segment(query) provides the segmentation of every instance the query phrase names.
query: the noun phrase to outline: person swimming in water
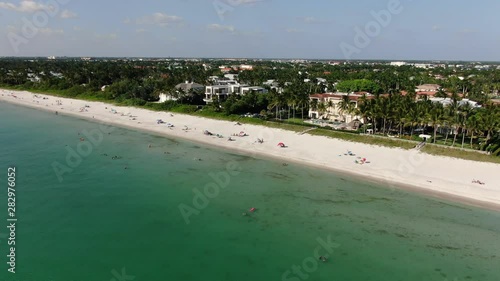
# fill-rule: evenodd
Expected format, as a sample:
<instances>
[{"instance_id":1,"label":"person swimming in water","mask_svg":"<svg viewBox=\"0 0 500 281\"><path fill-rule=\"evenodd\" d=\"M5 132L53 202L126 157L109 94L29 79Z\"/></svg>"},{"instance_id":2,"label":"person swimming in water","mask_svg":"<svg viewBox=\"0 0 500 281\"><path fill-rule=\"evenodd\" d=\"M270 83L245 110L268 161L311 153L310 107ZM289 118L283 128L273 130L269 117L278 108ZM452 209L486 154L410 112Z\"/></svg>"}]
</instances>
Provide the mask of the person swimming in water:
<instances>
[{"instance_id":1,"label":"person swimming in water","mask_svg":"<svg viewBox=\"0 0 500 281\"><path fill-rule=\"evenodd\" d=\"M320 256L319 259L320 260L324 262L328 261L327 260L327 258L323 256Z\"/></svg>"}]
</instances>

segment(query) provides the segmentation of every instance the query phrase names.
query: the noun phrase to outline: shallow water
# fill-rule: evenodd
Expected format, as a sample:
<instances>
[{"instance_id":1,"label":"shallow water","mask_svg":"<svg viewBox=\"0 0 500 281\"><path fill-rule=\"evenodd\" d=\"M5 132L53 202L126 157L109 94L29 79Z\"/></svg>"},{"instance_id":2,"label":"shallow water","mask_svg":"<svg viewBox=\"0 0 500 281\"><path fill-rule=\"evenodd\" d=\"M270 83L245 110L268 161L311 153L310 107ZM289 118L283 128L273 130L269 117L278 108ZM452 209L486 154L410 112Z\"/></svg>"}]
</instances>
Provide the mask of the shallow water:
<instances>
[{"instance_id":1,"label":"shallow water","mask_svg":"<svg viewBox=\"0 0 500 281\"><path fill-rule=\"evenodd\" d=\"M285 166L276 161L261 160L187 142L119 128L111 128L110 134L104 131L102 142L93 144L85 137L93 150L72 168L66 160L69 149L83 148L79 133L100 129L99 124L61 115L0 103L0 215L0 234L6 234L7 205L6 200L7 186L6 171L11 164L17 167L16 228L16 274L7 273L7 239L0 235L0 279L17 281L156 280L399 280L500 280L500 214L455 203L443 201L352 179L348 176L292 164ZM197 190L203 193L205 188L214 195L204 201L195 196ZM70 169L58 177L53 167L55 162ZM328 263L318 262L314 250L318 248L320 254L329 256ZM193 212L186 220L178 206ZM253 214L247 210L252 206L258 209ZM331 247L324 248L325 241L331 241Z\"/></svg>"}]
</instances>

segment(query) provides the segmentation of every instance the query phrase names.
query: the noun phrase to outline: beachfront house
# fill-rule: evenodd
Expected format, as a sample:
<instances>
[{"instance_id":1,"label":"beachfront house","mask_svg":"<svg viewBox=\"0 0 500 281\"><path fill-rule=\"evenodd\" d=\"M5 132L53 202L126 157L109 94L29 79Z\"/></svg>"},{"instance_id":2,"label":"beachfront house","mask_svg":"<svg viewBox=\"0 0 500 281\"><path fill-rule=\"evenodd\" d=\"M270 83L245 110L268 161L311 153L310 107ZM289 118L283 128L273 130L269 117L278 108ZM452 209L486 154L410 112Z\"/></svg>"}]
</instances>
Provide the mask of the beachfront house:
<instances>
[{"instance_id":1,"label":"beachfront house","mask_svg":"<svg viewBox=\"0 0 500 281\"><path fill-rule=\"evenodd\" d=\"M181 83L175 86L176 90L179 91L183 91L184 93L197 92L203 92L203 91L205 88L205 86L197 83L186 81L185 83Z\"/></svg>"},{"instance_id":2,"label":"beachfront house","mask_svg":"<svg viewBox=\"0 0 500 281\"><path fill-rule=\"evenodd\" d=\"M230 92L230 88L229 85L213 85L211 86L206 86L205 89L205 96L204 100L207 104L212 103L214 98L216 97L219 101L222 101L226 99Z\"/></svg>"},{"instance_id":3,"label":"beachfront house","mask_svg":"<svg viewBox=\"0 0 500 281\"><path fill-rule=\"evenodd\" d=\"M163 93L159 94L159 102L162 103L168 101L175 101L185 95L192 95L193 93L194 92L203 93L205 86L197 83L186 81L185 83L181 83L175 86L175 91L168 93Z\"/></svg>"},{"instance_id":4,"label":"beachfront house","mask_svg":"<svg viewBox=\"0 0 500 281\"><path fill-rule=\"evenodd\" d=\"M356 93L336 93L314 94L310 96L310 103L309 118L314 119L320 119L345 123L350 123L357 119L359 120L363 119L355 113L358 106L358 101L364 94L369 98L373 96L369 93L365 92L358 92ZM345 105L346 101L350 104Z\"/></svg>"},{"instance_id":5,"label":"beachfront house","mask_svg":"<svg viewBox=\"0 0 500 281\"><path fill-rule=\"evenodd\" d=\"M264 94L268 92L266 88L256 86L252 86L241 84L231 80L225 81L220 81L222 85L214 85L205 87L205 96L204 101L208 104L213 102L213 98L216 96L219 101L223 101L227 99L228 96L232 94L239 95L245 95L251 92L259 93Z\"/></svg>"},{"instance_id":6,"label":"beachfront house","mask_svg":"<svg viewBox=\"0 0 500 281\"><path fill-rule=\"evenodd\" d=\"M263 94L264 94L268 92L268 90L262 87L256 86L242 86L244 87L240 87L239 93L240 95L244 95L250 92L258 93Z\"/></svg>"}]
</instances>

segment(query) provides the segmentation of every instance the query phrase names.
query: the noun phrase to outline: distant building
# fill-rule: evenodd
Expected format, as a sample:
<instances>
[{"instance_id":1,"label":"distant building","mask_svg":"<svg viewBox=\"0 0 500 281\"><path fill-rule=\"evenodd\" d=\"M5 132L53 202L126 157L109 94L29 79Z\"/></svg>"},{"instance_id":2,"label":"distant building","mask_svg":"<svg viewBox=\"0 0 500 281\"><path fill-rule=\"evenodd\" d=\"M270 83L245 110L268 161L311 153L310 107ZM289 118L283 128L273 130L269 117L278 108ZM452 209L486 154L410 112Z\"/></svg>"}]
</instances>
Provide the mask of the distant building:
<instances>
[{"instance_id":1,"label":"distant building","mask_svg":"<svg viewBox=\"0 0 500 281\"><path fill-rule=\"evenodd\" d=\"M240 65L239 68L241 70L253 70L253 66L251 65Z\"/></svg>"},{"instance_id":2,"label":"distant building","mask_svg":"<svg viewBox=\"0 0 500 281\"><path fill-rule=\"evenodd\" d=\"M186 81L185 83L181 83L175 86L175 87L178 91L182 91L181 90L185 93L188 93L192 91L196 91L203 92L203 91L205 88L205 86L197 83L191 82Z\"/></svg>"},{"instance_id":3,"label":"distant building","mask_svg":"<svg viewBox=\"0 0 500 281\"><path fill-rule=\"evenodd\" d=\"M244 95L250 92L259 93L264 94L268 92L268 90L262 87L256 86L243 86L245 87L240 87L239 95Z\"/></svg>"},{"instance_id":4,"label":"distant building","mask_svg":"<svg viewBox=\"0 0 500 281\"><path fill-rule=\"evenodd\" d=\"M237 80L238 78L238 74L225 74L224 77L230 80Z\"/></svg>"},{"instance_id":5,"label":"distant building","mask_svg":"<svg viewBox=\"0 0 500 281\"><path fill-rule=\"evenodd\" d=\"M393 66L399 66L397 67L402 66L408 64L405 62L391 62L390 65Z\"/></svg>"},{"instance_id":6,"label":"distant building","mask_svg":"<svg viewBox=\"0 0 500 281\"><path fill-rule=\"evenodd\" d=\"M174 101L178 100L178 97L171 93L162 93L160 94L159 95L159 103L163 103L167 101Z\"/></svg>"},{"instance_id":7,"label":"distant building","mask_svg":"<svg viewBox=\"0 0 500 281\"><path fill-rule=\"evenodd\" d=\"M437 84L423 84L418 86L417 86L415 90L417 92L436 92L440 90L441 88L441 86Z\"/></svg>"},{"instance_id":8,"label":"distant building","mask_svg":"<svg viewBox=\"0 0 500 281\"><path fill-rule=\"evenodd\" d=\"M32 82L36 83L41 81L41 78L37 75L33 73L29 73L27 74L28 80L30 80Z\"/></svg>"},{"instance_id":9,"label":"distant building","mask_svg":"<svg viewBox=\"0 0 500 281\"><path fill-rule=\"evenodd\" d=\"M233 94L236 95L245 95L251 92L259 93L264 94L268 92L266 88L256 86L252 86L240 84L236 84L214 85L205 87L205 97L204 101L208 104L213 102L215 95L219 101L223 101L227 99L228 96Z\"/></svg>"},{"instance_id":10,"label":"distant building","mask_svg":"<svg viewBox=\"0 0 500 281\"><path fill-rule=\"evenodd\" d=\"M478 104L480 103L467 99L463 99L457 102L459 106L464 106L467 104L472 108L479 108L482 106ZM429 98L429 100L436 103L440 103L444 106L450 106L453 102L453 100L449 98Z\"/></svg>"}]
</instances>

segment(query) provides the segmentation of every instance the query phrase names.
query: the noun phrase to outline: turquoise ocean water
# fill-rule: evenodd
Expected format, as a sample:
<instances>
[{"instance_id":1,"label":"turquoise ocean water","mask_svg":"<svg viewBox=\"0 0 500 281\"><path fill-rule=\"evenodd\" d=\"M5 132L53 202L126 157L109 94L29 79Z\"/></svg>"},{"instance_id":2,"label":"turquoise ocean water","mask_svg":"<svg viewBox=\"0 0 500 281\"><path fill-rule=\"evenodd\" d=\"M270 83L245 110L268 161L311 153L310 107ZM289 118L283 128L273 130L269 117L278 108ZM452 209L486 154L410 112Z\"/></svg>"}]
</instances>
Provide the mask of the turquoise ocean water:
<instances>
[{"instance_id":1,"label":"turquoise ocean water","mask_svg":"<svg viewBox=\"0 0 500 281\"><path fill-rule=\"evenodd\" d=\"M430 198L352 179L347 176L292 164L285 166L280 162L256 159L192 143L119 128L104 132L102 142L91 145L92 151L70 166L66 160L69 150L76 150L89 140L80 143L81 132L100 129L99 124L61 115L0 103L0 281L104 281L205 280L209 281L322 280L427 280L500 280L500 214L463 205ZM8 273L7 168L12 165L16 167L16 274ZM179 205L192 207L188 225L179 209ZM54 170L54 163L67 166L68 170L59 179ZM203 191L208 185L211 195L203 202L193 190ZM330 256L326 263L318 262L318 254ZM215 178L229 183L223 189ZM227 173L228 165L239 172ZM247 212L250 207L258 208L255 213Z\"/></svg>"}]
</instances>

